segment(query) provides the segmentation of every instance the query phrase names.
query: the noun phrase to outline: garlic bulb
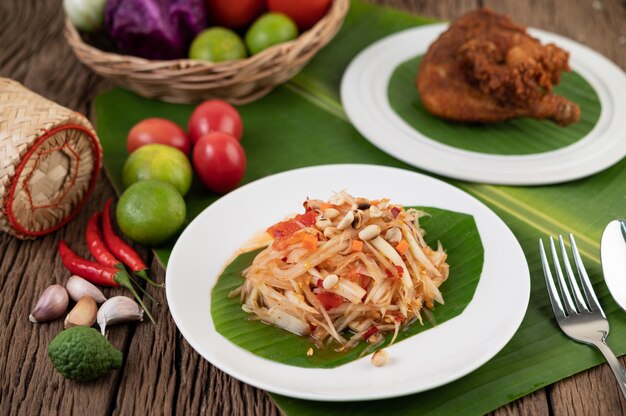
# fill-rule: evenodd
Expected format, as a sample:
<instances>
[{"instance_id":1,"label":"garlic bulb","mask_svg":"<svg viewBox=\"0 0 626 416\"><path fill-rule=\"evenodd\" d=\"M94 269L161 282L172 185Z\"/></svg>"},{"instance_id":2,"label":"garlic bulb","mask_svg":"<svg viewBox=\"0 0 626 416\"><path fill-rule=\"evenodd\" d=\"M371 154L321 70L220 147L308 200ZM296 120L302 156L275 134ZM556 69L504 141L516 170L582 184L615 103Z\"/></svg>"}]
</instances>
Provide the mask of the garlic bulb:
<instances>
[{"instance_id":1,"label":"garlic bulb","mask_svg":"<svg viewBox=\"0 0 626 416\"><path fill-rule=\"evenodd\" d=\"M112 325L132 321L142 321L144 310L133 300L124 296L116 296L109 299L103 304L101 306L97 314L97 322L101 329L102 334L105 335L105 329L107 325Z\"/></svg>"},{"instance_id":2,"label":"garlic bulb","mask_svg":"<svg viewBox=\"0 0 626 416\"><path fill-rule=\"evenodd\" d=\"M68 280L65 286L70 297L73 301L77 302L84 296L89 296L94 299L95 303L104 303L107 299L103 294L96 286L84 279L78 276L72 275Z\"/></svg>"},{"instance_id":3,"label":"garlic bulb","mask_svg":"<svg viewBox=\"0 0 626 416\"><path fill-rule=\"evenodd\" d=\"M34 323L39 323L53 320L61 316L66 310L68 306L69 300L68 294L65 288L61 285L55 284L46 288L39 298L34 309L29 316L29 320Z\"/></svg>"},{"instance_id":4,"label":"garlic bulb","mask_svg":"<svg viewBox=\"0 0 626 416\"><path fill-rule=\"evenodd\" d=\"M106 0L63 0L63 7L67 16L75 27L83 31L90 32L94 32L98 30L103 26Z\"/></svg>"}]
</instances>

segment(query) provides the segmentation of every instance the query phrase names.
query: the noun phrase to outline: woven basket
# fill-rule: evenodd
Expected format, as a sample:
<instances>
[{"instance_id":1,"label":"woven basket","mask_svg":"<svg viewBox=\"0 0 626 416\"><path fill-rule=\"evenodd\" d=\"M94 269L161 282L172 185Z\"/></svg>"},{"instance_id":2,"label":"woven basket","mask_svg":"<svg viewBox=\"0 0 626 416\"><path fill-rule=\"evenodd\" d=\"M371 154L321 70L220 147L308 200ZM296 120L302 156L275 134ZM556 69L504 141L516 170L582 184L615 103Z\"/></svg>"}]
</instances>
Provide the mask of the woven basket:
<instances>
[{"instance_id":1,"label":"woven basket","mask_svg":"<svg viewBox=\"0 0 626 416\"><path fill-rule=\"evenodd\" d=\"M349 0L333 0L330 10L314 27L300 35L297 39L271 47L247 59L217 63L186 59L172 60L149 60L137 57L105 52L85 43L74 26L67 19L65 34L68 42L78 59L98 74L145 97L176 103L190 103L209 98L220 98L236 104L241 104L253 101L265 95L278 85L290 79L325 45L330 41L339 29L349 8Z\"/></svg>"},{"instance_id":2,"label":"woven basket","mask_svg":"<svg viewBox=\"0 0 626 416\"><path fill-rule=\"evenodd\" d=\"M93 128L84 116L35 94L15 81L0 77L0 230L23 239L37 237L51 232L61 227L76 215L94 188L100 170L102 150Z\"/></svg>"}]
</instances>

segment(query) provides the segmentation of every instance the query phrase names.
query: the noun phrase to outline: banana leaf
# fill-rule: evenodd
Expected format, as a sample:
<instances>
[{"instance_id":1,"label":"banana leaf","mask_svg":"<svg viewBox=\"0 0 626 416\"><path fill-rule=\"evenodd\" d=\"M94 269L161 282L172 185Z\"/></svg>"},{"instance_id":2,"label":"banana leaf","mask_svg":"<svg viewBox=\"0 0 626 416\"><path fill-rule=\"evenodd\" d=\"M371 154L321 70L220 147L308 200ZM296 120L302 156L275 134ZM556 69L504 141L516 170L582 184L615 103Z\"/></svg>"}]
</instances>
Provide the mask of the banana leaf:
<instances>
[{"instance_id":1,"label":"banana leaf","mask_svg":"<svg viewBox=\"0 0 626 416\"><path fill-rule=\"evenodd\" d=\"M566 127L561 127L550 121L522 118L494 124L472 123L452 123L433 116L426 110L414 85L418 67L422 59L421 55L402 63L396 68L389 82L388 93L389 102L396 113L411 126L426 136L447 145L467 150L484 153L513 155L514 154L535 154L555 150L572 144L586 136L593 128L598 121L601 111L601 105L598 95L589 83L576 72L563 74L560 84L554 88L554 93L565 97L580 105L581 117L578 122Z\"/></svg>"},{"instance_id":2,"label":"banana leaf","mask_svg":"<svg viewBox=\"0 0 626 416\"><path fill-rule=\"evenodd\" d=\"M233 343L261 357L282 363L301 367L332 368L360 358L362 352L368 346L364 342L347 352L337 352L331 347L316 351L313 356L308 357L305 352L312 346L307 337L301 337L262 322L250 320L250 315L242 311L239 297L229 298L228 294L243 283L242 271L249 266L259 250L239 255L225 270L212 290L211 299L211 313L216 330ZM450 276L440 287L445 303L430 310L429 314L424 316L424 326L416 322L399 333L396 342L400 342L419 333L459 315L471 301L481 274L483 262L483 249L479 234L473 219L470 215L428 207L418 207L430 215L420 219L420 226L426 231L425 240L435 250L439 240L448 254L448 263L450 267ZM389 344L392 334L388 334L381 348ZM266 340L274 340L269 345Z\"/></svg>"},{"instance_id":3,"label":"banana leaf","mask_svg":"<svg viewBox=\"0 0 626 416\"><path fill-rule=\"evenodd\" d=\"M452 383L424 393L393 399L362 403L330 403L312 402L270 395L286 414L312 415L321 414L337 415L354 414L426 415L439 414L471 415L486 413L533 391L603 362L603 358L594 349L571 341L561 333L552 315L539 262L537 241L540 237L573 232L597 294L611 325L608 343L618 355L626 353L626 318L610 296L602 279L599 255L599 243L602 230L611 219L626 216L626 160L622 161L612 167L591 177L559 185L527 187L494 186L447 180L452 184L475 196L489 206L506 222L518 239L526 255L531 273L531 297L527 313L516 335L496 357L474 372ZM277 172L304 166L334 163L367 163L399 167L419 171L390 157L367 142L348 122L339 99L339 86L342 74L351 59L369 44L391 33L430 22L430 20L354 1L343 28L334 40L316 56L296 78L255 103L239 107L245 126L243 144L249 162L244 183ZM105 151L104 160L107 172L117 190L121 191L121 168L126 157L125 142L126 134L134 123L145 117L158 116L170 118L184 127L193 107L168 104L141 98L120 88L99 95L95 103L97 130ZM218 197L195 183L186 199L190 219ZM171 249L172 244L155 251L158 257L166 265ZM495 142L499 152L507 153L507 142Z\"/></svg>"}]
</instances>

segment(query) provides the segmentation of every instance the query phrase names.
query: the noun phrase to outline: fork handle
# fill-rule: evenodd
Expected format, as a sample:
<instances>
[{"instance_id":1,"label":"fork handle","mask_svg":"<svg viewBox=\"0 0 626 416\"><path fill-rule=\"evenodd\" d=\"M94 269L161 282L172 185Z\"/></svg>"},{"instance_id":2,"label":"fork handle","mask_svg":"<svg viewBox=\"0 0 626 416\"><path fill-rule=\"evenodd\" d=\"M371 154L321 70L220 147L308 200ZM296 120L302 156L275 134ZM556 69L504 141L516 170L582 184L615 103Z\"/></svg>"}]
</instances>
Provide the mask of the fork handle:
<instances>
[{"instance_id":1,"label":"fork handle","mask_svg":"<svg viewBox=\"0 0 626 416\"><path fill-rule=\"evenodd\" d=\"M604 356L615 376L618 382L618 384L625 399L626 399L626 373L623 367L618 359L609 347L604 341L593 343L602 353Z\"/></svg>"}]
</instances>

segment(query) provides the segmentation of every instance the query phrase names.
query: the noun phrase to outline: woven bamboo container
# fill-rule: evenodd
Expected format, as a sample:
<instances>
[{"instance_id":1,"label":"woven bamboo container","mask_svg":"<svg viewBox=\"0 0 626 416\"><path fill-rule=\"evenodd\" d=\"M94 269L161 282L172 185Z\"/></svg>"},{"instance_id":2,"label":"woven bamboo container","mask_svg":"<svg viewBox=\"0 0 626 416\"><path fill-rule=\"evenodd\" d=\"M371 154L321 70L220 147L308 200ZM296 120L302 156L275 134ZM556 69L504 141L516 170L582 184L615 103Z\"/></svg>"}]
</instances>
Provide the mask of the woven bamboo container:
<instances>
[{"instance_id":1,"label":"woven bamboo container","mask_svg":"<svg viewBox=\"0 0 626 416\"><path fill-rule=\"evenodd\" d=\"M94 188L100 171L102 150L93 128L84 116L44 98L27 89L15 81L0 77L0 230L22 239L33 238L49 233L61 227L76 215Z\"/></svg>"},{"instance_id":2,"label":"woven bamboo container","mask_svg":"<svg viewBox=\"0 0 626 416\"><path fill-rule=\"evenodd\" d=\"M341 26L349 8L349 0L333 0L330 10L314 27L304 32L295 40L276 45L246 59L216 63L188 59L168 60L149 60L138 57L105 52L85 43L76 29L69 20L66 21L65 36L70 46L79 60L98 74L142 96L177 103L193 103L209 98L220 98L236 104L243 104L257 99L265 95L278 85L288 80L300 71L305 64L325 45L331 40Z\"/></svg>"}]
</instances>

